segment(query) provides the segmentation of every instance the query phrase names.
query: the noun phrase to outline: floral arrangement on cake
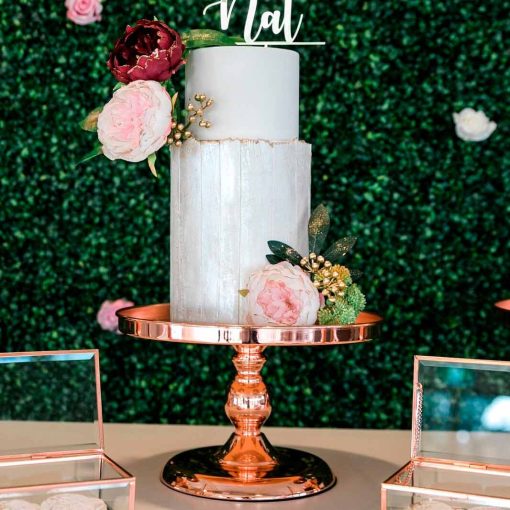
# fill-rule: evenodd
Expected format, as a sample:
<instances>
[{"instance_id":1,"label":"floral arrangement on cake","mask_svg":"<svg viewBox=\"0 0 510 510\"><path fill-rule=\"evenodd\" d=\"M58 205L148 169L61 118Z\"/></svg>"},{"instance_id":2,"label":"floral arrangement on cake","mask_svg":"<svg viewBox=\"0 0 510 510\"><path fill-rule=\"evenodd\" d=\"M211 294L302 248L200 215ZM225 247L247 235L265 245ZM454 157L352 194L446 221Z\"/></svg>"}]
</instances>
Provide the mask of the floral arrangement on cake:
<instances>
[{"instance_id":1,"label":"floral arrangement on cake","mask_svg":"<svg viewBox=\"0 0 510 510\"><path fill-rule=\"evenodd\" d=\"M266 256L270 264L250 276L247 288L240 292L248 301L247 322L258 325L277 325L300 326L311 325L317 322L322 325L333 325L352 324L365 306L366 300L358 284L354 283L360 272L346 267L341 263L357 241L355 237L347 237L339 239L323 251L330 226L330 219L328 211L322 204L313 211L308 224L309 244L309 254L304 256L288 245L279 241L269 241L268 245L271 253Z\"/></svg>"},{"instance_id":2,"label":"floral arrangement on cake","mask_svg":"<svg viewBox=\"0 0 510 510\"><path fill-rule=\"evenodd\" d=\"M114 89L112 98L104 105L91 111L80 125L84 130L97 132L98 143L80 162L86 161L101 154L112 160L120 159L131 162L147 161L153 174L157 175L155 165L157 151L166 145L174 144L178 146L193 136L190 129L193 123L202 128L208 128L212 125L204 117L205 111L213 105L213 100L202 93L194 94L194 102L188 103L184 109L177 107L178 94L172 82L172 78L186 62L189 51L200 47L233 45L239 40L214 30L190 30L179 33L160 20L141 19L132 26L127 26L125 32L117 41L107 60L108 67L118 82Z\"/></svg>"}]
</instances>

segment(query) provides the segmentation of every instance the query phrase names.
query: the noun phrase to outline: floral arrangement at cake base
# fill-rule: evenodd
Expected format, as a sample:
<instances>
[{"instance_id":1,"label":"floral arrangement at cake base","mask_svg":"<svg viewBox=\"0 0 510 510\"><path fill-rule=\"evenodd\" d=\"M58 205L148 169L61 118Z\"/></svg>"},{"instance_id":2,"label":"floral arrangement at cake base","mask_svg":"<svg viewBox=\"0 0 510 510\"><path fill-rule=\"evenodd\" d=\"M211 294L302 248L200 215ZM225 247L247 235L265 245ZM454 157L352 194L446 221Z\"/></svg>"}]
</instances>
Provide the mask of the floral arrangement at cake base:
<instances>
[{"instance_id":1,"label":"floral arrangement at cake base","mask_svg":"<svg viewBox=\"0 0 510 510\"><path fill-rule=\"evenodd\" d=\"M247 300L247 323L259 325L275 325L298 326L314 325L317 321L322 325L342 325L354 323L358 315L365 308L366 300L359 286L353 281L360 275L359 271L349 269L341 263L357 241L355 237L347 237L337 240L329 248L322 252L330 227L330 219L328 211L322 204L313 211L308 224L309 244L309 255L303 256L287 244L277 241L269 241L268 245L272 253L266 256L270 264L255 272L250 276L247 288L240 292Z\"/></svg>"}]
</instances>

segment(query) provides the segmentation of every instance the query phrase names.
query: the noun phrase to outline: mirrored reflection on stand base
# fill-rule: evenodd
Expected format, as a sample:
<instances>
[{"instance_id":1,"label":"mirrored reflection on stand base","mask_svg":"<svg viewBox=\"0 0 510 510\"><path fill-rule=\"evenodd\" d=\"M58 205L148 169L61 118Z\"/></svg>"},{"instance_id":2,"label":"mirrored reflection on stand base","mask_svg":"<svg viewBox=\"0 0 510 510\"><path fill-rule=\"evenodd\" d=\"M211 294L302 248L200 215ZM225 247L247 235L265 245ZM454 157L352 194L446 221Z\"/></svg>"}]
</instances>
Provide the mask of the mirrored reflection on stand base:
<instances>
[{"instance_id":1,"label":"mirrored reflection on stand base","mask_svg":"<svg viewBox=\"0 0 510 510\"><path fill-rule=\"evenodd\" d=\"M260 437L269 447L268 451L271 455L269 461L251 457L249 450L240 462L224 462L223 457L234 437L224 446L208 447L187 451L174 456L166 465L162 474L162 483L175 490L197 496L216 499L262 501L294 498L315 494L326 490L334 486L336 480L329 467L323 460L313 454L289 448L271 447L262 433Z\"/></svg>"}]
</instances>

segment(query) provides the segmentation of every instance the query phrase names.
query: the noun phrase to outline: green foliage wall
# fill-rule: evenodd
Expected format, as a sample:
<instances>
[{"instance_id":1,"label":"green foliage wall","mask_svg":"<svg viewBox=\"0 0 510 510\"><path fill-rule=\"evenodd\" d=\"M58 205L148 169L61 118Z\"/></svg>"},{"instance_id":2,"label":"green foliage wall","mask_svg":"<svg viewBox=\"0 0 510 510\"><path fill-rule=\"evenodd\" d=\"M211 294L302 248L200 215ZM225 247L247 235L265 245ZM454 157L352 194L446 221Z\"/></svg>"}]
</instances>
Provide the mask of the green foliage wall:
<instances>
[{"instance_id":1,"label":"green foliage wall","mask_svg":"<svg viewBox=\"0 0 510 510\"><path fill-rule=\"evenodd\" d=\"M301 48L301 135L314 145L313 176L314 205L324 201L334 216L334 236L352 234L360 237L351 264L362 269L370 309L380 312L386 320L382 339L371 344L325 349L269 349L265 375L272 392L274 425L311 425L351 427L407 427L410 423L412 358L414 353L510 359L510 334L492 313L492 303L510 293L510 101L509 0L466 1L456 0L295 1L295 10L305 14L303 38L328 41L326 48ZM154 15L178 28L219 27L217 17L202 18L203 1L181 0L105 1L102 22L78 27L65 19L64 0L0 2L2 51L0 89L2 102L0 196L0 317L6 333L2 350L101 348L105 415L111 421L225 423L223 403L233 372L228 348L155 344L102 332L94 319L102 300L124 297L141 304L168 300L169 233L168 158L159 160L161 177L155 181L144 164L134 166L97 159L76 169L71 163L91 149L94 136L77 130L77 123L89 109L108 100L115 82L105 67L108 51L127 23ZM451 113L470 106L484 110L499 126L489 140L479 143L466 143L455 136ZM243 1L239 0L231 33L242 33Z\"/></svg>"}]
</instances>

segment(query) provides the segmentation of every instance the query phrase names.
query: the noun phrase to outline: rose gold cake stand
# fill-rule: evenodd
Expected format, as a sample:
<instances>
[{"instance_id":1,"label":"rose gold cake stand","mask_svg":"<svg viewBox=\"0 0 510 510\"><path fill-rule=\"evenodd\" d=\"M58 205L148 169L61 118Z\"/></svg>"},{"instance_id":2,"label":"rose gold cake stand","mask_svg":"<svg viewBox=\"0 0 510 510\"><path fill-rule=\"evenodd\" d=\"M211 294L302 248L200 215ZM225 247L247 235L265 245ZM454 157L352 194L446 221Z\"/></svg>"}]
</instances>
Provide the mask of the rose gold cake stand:
<instances>
[{"instance_id":1,"label":"rose gold cake stand","mask_svg":"<svg viewBox=\"0 0 510 510\"><path fill-rule=\"evenodd\" d=\"M504 321L505 324L510 326L510 299L506 299L495 303L495 306L499 313L502 317Z\"/></svg>"},{"instance_id":2,"label":"rose gold cake stand","mask_svg":"<svg viewBox=\"0 0 510 510\"><path fill-rule=\"evenodd\" d=\"M284 447L273 447L261 431L261 427L270 415L271 408L267 389L260 374L265 361L263 351L268 346L311 346L338 345L365 342L375 338L379 333L382 318L372 313L361 313L355 325L341 326L272 327L259 327L243 325L179 324L170 322L170 307L167 303L147 306L125 308L118 312L120 332L134 337L167 342L231 345L236 351L233 361L237 374L231 386L225 409L227 415L234 426L234 431L225 445L201 448L179 453L168 461L162 473L162 482L172 489L192 495L217 499L258 501L291 499L316 494L332 487L336 480L328 465L320 458L310 453Z\"/></svg>"}]
</instances>

